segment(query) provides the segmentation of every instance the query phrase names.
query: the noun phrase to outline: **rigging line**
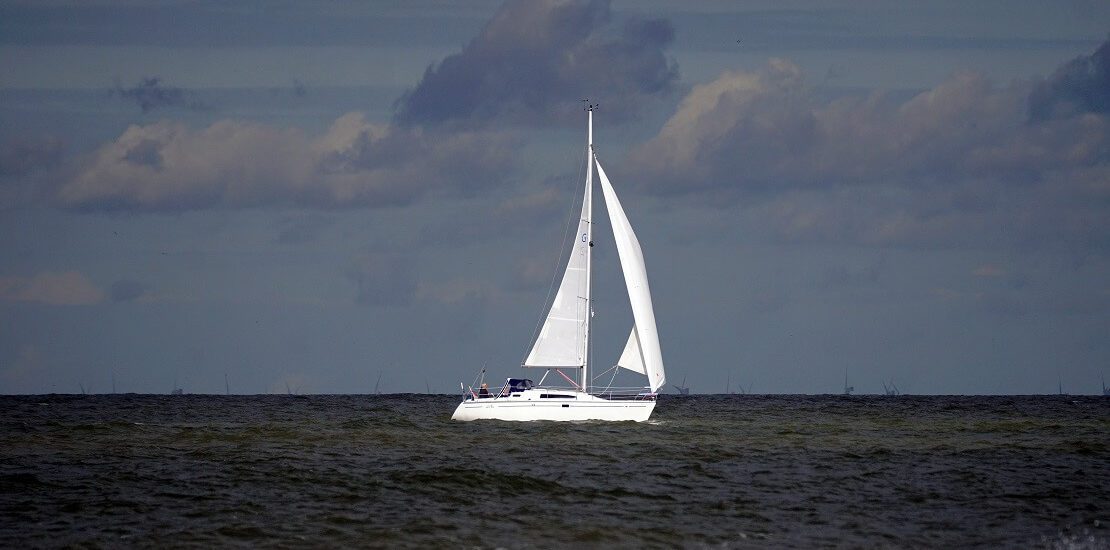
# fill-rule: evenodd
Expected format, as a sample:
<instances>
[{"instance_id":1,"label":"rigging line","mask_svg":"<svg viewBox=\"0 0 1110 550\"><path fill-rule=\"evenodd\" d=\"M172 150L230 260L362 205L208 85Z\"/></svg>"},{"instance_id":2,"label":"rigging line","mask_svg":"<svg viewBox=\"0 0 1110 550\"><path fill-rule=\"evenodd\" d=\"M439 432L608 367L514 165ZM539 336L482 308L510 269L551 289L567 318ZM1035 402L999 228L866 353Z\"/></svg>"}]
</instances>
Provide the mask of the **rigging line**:
<instances>
[{"instance_id":1,"label":"rigging line","mask_svg":"<svg viewBox=\"0 0 1110 550\"><path fill-rule=\"evenodd\" d=\"M575 206L579 204L577 197L577 193L572 193L572 199L563 238L558 255L556 256L548 291L543 306L541 306L541 314L534 328L533 334L529 341L530 345L534 345L538 334L541 327L546 318L544 312L548 310L552 297L552 292L555 281L559 274L559 267L563 253L569 238L569 233L571 225L574 219ZM586 163L579 162L579 169L576 176L575 182L582 180L582 167L588 165L588 152L589 147L587 146L583 157L587 159ZM526 361L530 351L530 348L526 348L524 355ZM581 216L579 215L579 221L581 221Z\"/></svg>"},{"instance_id":2,"label":"rigging line","mask_svg":"<svg viewBox=\"0 0 1110 550\"><path fill-rule=\"evenodd\" d=\"M594 364L595 350L595 346L588 346L587 353L587 365ZM587 309L586 313L587 319L592 320L593 314L593 308L592 299L587 302ZM585 386L586 384L585 390L588 394L590 385L592 385L593 379L588 380L584 380Z\"/></svg>"},{"instance_id":3,"label":"rigging line","mask_svg":"<svg viewBox=\"0 0 1110 550\"><path fill-rule=\"evenodd\" d=\"M559 369L555 369L555 371L571 384L575 389L579 390L583 389L579 385Z\"/></svg>"},{"instance_id":4,"label":"rigging line","mask_svg":"<svg viewBox=\"0 0 1110 550\"><path fill-rule=\"evenodd\" d=\"M600 393L604 393L610 390L617 374L619 369L620 365L613 365L613 366L592 378L591 382L595 381L605 375L612 371L613 374L609 382L606 386Z\"/></svg>"},{"instance_id":5,"label":"rigging line","mask_svg":"<svg viewBox=\"0 0 1110 550\"><path fill-rule=\"evenodd\" d=\"M613 372L612 376L604 391L608 391L612 386L613 382L614 382L616 377L619 372L619 365L614 365L611 369Z\"/></svg>"}]
</instances>

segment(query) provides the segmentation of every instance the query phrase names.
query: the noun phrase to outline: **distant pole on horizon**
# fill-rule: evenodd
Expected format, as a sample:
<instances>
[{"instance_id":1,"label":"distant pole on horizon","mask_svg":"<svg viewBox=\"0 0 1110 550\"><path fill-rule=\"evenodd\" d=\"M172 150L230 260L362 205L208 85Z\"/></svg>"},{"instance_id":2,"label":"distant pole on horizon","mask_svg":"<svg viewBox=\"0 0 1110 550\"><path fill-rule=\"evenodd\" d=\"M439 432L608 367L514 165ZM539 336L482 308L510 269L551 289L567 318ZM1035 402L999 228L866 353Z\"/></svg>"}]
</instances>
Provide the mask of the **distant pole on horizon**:
<instances>
[{"instance_id":1,"label":"distant pole on horizon","mask_svg":"<svg viewBox=\"0 0 1110 550\"><path fill-rule=\"evenodd\" d=\"M227 373L225 371L225 395L230 395L228 377Z\"/></svg>"}]
</instances>

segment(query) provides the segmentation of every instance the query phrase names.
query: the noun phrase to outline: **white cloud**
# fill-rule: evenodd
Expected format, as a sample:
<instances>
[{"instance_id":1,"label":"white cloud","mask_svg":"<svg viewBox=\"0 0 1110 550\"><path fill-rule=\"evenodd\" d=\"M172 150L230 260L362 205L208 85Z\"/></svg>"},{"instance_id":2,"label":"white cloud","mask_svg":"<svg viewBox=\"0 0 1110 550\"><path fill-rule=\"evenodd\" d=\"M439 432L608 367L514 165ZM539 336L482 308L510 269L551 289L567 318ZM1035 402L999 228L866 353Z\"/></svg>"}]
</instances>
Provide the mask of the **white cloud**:
<instances>
[{"instance_id":1,"label":"white cloud","mask_svg":"<svg viewBox=\"0 0 1110 550\"><path fill-rule=\"evenodd\" d=\"M369 207L405 204L429 193L468 194L501 182L511 145L506 136L489 132L442 133L367 123L362 113L352 112L337 119L323 135L312 137L297 129L280 128L236 120L222 120L197 131L177 122L163 121L143 126L131 126L119 138L103 146L78 165L75 176L62 184L56 194L57 201L66 208L91 210L178 211L209 208L242 208L275 205L291 205L314 208Z\"/></svg>"},{"instance_id":2,"label":"white cloud","mask_svg":"<svg viewBox=\"0 0 1110 550\"><path fill-rule=\"evenodd\" d=\"M44 304L65 306L98 304L104 301L105 293L80 273L75 271L65 272L43 272L30 277L0 277L0 300L43 303Z\"/></svg>"},{"instance_id":3,"label":"white cloud","mask_svg":"<svg viewBox=\"0 0 1110 550\"><path fill-rule=\"evenodd\" d=\"M1110 170L1110 117L1100 112L1071 112L1065 117L1031 120L1026 115L1031 84L1018 82L1000 88L978 73L963 72L903 102L881 93L822 101L807 87L799 69L787 61L775 60L757 72L726 72L712 82L694 88L657 135L629 153L630 180L651 193L717 206L738 206L759 228L789 240L823 240L922 246L957 246L992 239L1031 241L1082 241L1085 245L1110 245L1110 209L1104 199L1110 191L1104 177Z\"/></svg>"}]
</instances>

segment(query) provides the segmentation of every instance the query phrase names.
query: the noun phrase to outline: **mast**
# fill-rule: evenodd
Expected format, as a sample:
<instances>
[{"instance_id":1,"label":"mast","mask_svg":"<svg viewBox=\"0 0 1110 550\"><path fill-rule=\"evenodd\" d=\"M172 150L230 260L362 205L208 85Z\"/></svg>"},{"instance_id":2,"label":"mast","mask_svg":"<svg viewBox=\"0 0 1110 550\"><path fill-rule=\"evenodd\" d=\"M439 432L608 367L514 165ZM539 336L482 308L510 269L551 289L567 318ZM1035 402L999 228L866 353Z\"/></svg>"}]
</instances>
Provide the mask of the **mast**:
<instances>
[{"instance_id":1,"label":"mast","mask_svg":"<svg viewBox=\"0 0 1110 550\"><path fill-rule=\"evenodd\" d=\"M567 236L574 236L569 242L570 251L558 290L550 300L546 316L538 325L533 337L533 345L522 363L523 367L555 369L562 368L574 368L573 379L567 380L577 388L582 388L589 379L585 374L589 357L589 317L591 313L590 286L591 236L593 171L597 161L587 156L585 185L580 188L581 199L575 201L579 206L577 221L572 232L570 226L573 217L568 220ZM592 130L587 135L588 145L592 138Z\"/></svg>"},{"instance_id":2,"label":"mast","mask_svg":"<svg viewBox=\"0 0 1110 550\"><path fill-rule=\"evenodd\" d=\"M588 376L590 323L592 315L591 288L591 260L593 243L592 238L592 187L593 147L592 112L594 107L593 103L587 103L588 121L588 129L587 172L585 196L587 201L586 216L586 236L588 243L586 251L585 317L584 326L584 351L581 389L588 394L589 375Z\"/></svg>"}]
</instances>

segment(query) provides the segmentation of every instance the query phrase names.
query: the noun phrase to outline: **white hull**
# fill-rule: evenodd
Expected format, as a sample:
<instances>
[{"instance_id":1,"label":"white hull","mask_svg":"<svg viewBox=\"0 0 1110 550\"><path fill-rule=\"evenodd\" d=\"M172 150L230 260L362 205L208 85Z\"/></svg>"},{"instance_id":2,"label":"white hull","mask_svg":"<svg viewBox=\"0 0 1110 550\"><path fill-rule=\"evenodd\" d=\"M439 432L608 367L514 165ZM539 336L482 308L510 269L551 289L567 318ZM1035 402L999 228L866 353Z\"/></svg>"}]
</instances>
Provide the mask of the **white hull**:
<instances>
[{"instance_id":1,"label":"white hull","mask_svg":"<svg viewBox=\"0 0 1110 550\"><path fill-rule=\"evenodd\" d=\"M573 398L550 399L540 397L542 390L531 390L521 394L508 397L476 399L469 399L459 404L452 416L452 420L465 421L488 419L510 421L585 421L590 420L613 421L648 421L656 403L655 399L609 400L583 393L575 393Z\"/></svg>"}]
</instances>

